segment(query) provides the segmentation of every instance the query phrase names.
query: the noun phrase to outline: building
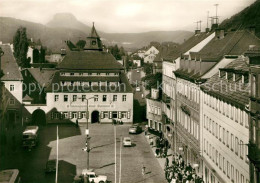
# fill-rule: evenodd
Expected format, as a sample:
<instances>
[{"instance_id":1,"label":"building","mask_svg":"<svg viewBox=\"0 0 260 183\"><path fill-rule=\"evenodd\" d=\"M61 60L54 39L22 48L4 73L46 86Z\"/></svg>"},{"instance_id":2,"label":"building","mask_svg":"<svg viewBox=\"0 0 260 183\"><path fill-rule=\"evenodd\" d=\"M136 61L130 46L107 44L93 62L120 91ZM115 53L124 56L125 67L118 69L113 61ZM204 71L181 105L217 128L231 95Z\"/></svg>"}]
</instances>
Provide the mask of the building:
<instances>
[{"instance_id":1,"label":"building","mask_svg":"<svg viewBox=\"0 0 260 183\"><path fill-rule=\"evenodd\" d=\"M133 60L133 62L134 66L136 64L137 67L141 67L141 60Z\"/></svg>"},{"instance_id":2,"label":"building","mask_svg":"<svg viewBox=\"0 0 260 183\"><path fill-rule=\"evenodd\" d=\"M249 107L250 114L249 123L249 131L250 137L249 135L248 153L248 157L250 161L250 182L255 183L256 183L260 182L260 112L260 59L260 53L259 49L255 50L249 50L246 55L249 57L249 80L251 88Z\"/></svg>"},{"instance_id":3,"label":"building","mask_svg":"<svg viewBox=\"0 0 260 183\"><path fill-rule=\"evenodd\" d=\"M159 50L158 50L153 46L151 46L144 54L144 63L153 63L154 59L156 58L156 56L159 52Z\"/></svg>"},{"instance_id":4,"label":"building","mask_svg":"<svg viewBox=\"0 0 260 183\"><path fill-rule=\"evenodd\" d=\"M1 85L0 118L0 141L1 147L0 151L2 164L4 160L5 155L11 151L15 151L17 148L17 144L21 144L21 135L23 126L23 122L22 113L23 113L22 98L23 97L22 93L23 87L22 89L23 78L21 74L18 66L13 54L10 44L0 44L1 50L3 51L0 58L1 64L0 70L2 70Z\"/></svg>"},{"instance_id":5,"label":"building","mask_svg":"<svg viewBox=\"0 0 260 183\"><path fill-rule=\"evenodd\" d=\"M202 40L204 40L214 33L200 33L196 32L194 35L182 44L177 47L174 45L173 49L169 49L168 46L161 50L161 52L157 56L157 58L163 59L162 64L162 101L163 125L163 129L164 135L172 145L171 146L176 152L180 143L174 141L176 135L175 131L176 131L175 127L177 126L175 122L177 121L176 108L176 81L177 83L176 77L174 73L180 66L180 57L182 52L188 54L191 49L196 48L196 45L201 45L202 41L204 45L208 43Z\"/></svg>"},{"instance_id":6,"label":"building","mask_svg":"<svg viewBox=\"0 0 260 183\"><path fill-rule=\"evenodd\" d=\"M201 113L201 133L202 149L204 180L206 182L249 182L249 161L247 157L247 144L249 140L248 106L249 104L249 69L246 63L247 58L241 57L229 63L226 67L219 69L219 72L214 75L205 82L201 87L202 90L200 99Z\"/></svg>"},{"instance_id":7,"label":"building","mask_svg":"<svg viewBox=\"0 0 260 183\"><path fill-rule=\"evenodd\" d=\"M77 120L80 122L86 122L86 117L89 117L91 122L111 123L113 119L128 123L133 122L133 92L125 74L123 66L115 60L115 58L109 53L103 50L103 46L99 36L93 24L93 26L90 34L86 41L86 45L83 51L73 50L68 51L62 62L57 67L57 71L53 77L51 84L46 89L46 107L43 109L46 114L46 118L48 122L65 122L63 121L74 122ZM72 43L68 41L67 43L71 45Z\"/></svg>"},{"instance_id":8,"label":"building","mask_svg":"<svg viewBox=\"0 0 260 183\"><path fill-rule=\"evenodd\" d=\"M250 30L244 30L225 32L221 29L215 29L215 33L206 33L210 35L191 49L190 49L188 53L183 54L179 60L180 66L178 70L174 72L177 79L177 129L177 143L178 143L186 161L191 164L198 165L200 173L205 173L201 166L203 162L201 154L202 141L201 137L202 119L201 110L203 110L200 106L201 97L200 94L200 85L217 73L219 69L224 67L236 59L246 51L250 45L259 45L260 41Z\"/></svg>"},{"instance_id":9,"label":"building","mask_svg":"<svg viewBox=\"0 0 260 183\"><path fill-rule=\"evenodd\" d=\"M162 111L161 98L159 95L159 90L157 89L151 89L151 93L146 98L146 116L148 120L148 126L150 130L154 130L160 132L162 132Z\"/></svg>"}]
</instances>

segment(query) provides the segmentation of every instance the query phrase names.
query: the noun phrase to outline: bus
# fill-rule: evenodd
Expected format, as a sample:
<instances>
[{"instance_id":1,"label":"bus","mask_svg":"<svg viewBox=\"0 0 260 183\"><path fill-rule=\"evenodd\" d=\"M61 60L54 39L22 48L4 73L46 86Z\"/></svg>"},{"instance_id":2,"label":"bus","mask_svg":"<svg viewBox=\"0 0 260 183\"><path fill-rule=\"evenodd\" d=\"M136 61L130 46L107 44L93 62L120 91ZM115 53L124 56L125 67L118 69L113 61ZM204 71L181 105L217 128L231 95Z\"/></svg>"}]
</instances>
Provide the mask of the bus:
<instances>
[{"instance_id":1,"label":"bus","mask_svg":"<svg viewBox=\"0 0 260 183\"><path fill-rule=\"evenodd\" d=\"M21 179L19 175L19 170L17 169L10 169L8 170L4 170L0 171L0 183L21 183Z\"/></svg>"},{"instance_id":2,"label":"bus","mask_svg":"<svg viewBox=\"0 0 260 183\"><path fill-rule=\"evenodd\" d=\"M37 145L38 137L38 133L39 127L37 126L27 126L23 133L23 137L22 139L23 143L23 147L28 147L30 148Z\"/></svg>"}]
</instances>

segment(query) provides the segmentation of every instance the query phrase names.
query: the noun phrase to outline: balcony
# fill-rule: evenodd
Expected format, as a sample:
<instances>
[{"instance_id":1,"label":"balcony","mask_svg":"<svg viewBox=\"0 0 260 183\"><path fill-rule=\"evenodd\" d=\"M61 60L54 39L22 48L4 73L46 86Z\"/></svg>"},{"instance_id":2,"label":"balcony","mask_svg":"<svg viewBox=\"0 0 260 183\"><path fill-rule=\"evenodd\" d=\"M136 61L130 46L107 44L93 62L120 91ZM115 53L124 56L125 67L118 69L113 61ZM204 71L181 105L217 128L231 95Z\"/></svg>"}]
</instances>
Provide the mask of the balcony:
<instances>
[{"instance_id":1,"label":"balcony","mask_svg":"<svg viewBox=\"0 0 260 183\"><path fill-rule=\"evenodd\" d=\"M166 104L170 104L171 100L171 98L165 94L163 92L162 97L162 101Z\"/></svg>"},{"instance_id":2,"label":"balcony","mask_svg":"<svg viewBox=\"0 0 260 183\"><path fill-rule=\"evenodd\" d=\"M248 145L248 157L250 161L258 167L260 168L260 150L257 146L256 144L250 143Z\"/></svg>"}]
</instances>

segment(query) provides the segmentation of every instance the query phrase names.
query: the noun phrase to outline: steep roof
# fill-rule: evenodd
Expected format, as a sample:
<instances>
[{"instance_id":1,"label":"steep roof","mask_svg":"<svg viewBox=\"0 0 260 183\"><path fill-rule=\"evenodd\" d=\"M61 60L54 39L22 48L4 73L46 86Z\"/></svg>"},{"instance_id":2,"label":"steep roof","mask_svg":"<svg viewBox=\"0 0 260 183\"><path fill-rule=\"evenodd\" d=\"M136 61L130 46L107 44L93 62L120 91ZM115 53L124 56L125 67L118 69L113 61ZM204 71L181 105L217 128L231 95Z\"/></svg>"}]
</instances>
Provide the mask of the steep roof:
<instances>
[{"instance_id":1,"label":"steep roof","mask_svg":"<svg viewBox=\"0 0 260 183\"><path fill-rule=\"evenodd\" d=\"M94 23L93 21L93 24L89 37L94 38L99 38L99 36L95 28Z\"/></svg>"},{"instance_id":2,"label":"steep roof","mask_svg":"<svg viewBox=\"0 0 260 183\"><path fill-rule=\"evenodd\" d=\"M39 85L43 87L47 87L51 82L54 76L55 72L58 72L54 69L47 69L33 68L29 68L28 70L34 78L38 83Z\"/></svg>"},{"instance_id":3,"label":"steep roof","mask_svg":"<svg viewBox=\"0 0 260 183\"><path fill-rule=\"evenodd\" d=\"M242 77L237 77L237 78L234 82L232 77L229 77L229 79L227 79L223 76L219 77L218 73L212 77L205 82L201 87L202 90L207 93L230 103L239 107L242 108L249 104L249 95L250 87L249 83L242 83L241 80ZM249 68L246 62L246 58L241 57L233 61L224 68L225 69L232 73L236 73L242 70L247 72ZM248 76L248 71L247 73Z\"/></svg>"},{"instance_id":4,"label":"steep roof","mask_svg":"<svg viewBox=\"0 0 260 183\"><path fill-rule=\"evenodd\" d=\"M86 51L72 51L68 53L62 61L57 67L58 69L62 69L87 70L108 70L106 69L113 70L118 70L123 69L122 65L116 61L114 57L109 53L101 51L88 51L84 50Z\"/></svg>"},{"instance_id":5,"label":"steep roof","mask_svg":"<svg viewBox=\"0 0 260 183\"><path fill-rule=\"evenodd\" d=\"M12 52L11 47L11 46L6 44L4 45L0 45L4 53L4 54L1 58L1 69L3 70L3 74L4 74L1 80L6 81L19 81L23 80L23 78L18 66L18 65L14 57Z\"/></svg>"},{"instance_id":6,"label":"steep roof","mask_svg":"<svg viewBox=\"0 0 260 183\"><path fill-rule=\"evenodd\" d=\"M174 60L181 56L181 54L186 52L199 43L206 38L212 33L210 32L207 33L205 32L199 34L195 34L187 40L182 44L175 49L171 50L164 58L168 60L168 59L173 60Z\"/></svg>"},{"instance_id":7,"label":"steep roof","mask_svg":"<svg viewBox=\"0 0 260 183\"><path fill-rule=\"evenodd\" d=\"M71 76L65 77L67 76L60 76L60 72L56 72L52 81L53 84L56 84L54 85L49 85L46 90L48 92L73 92L80 93L93 92L100 93L98 92L105 93L109 92L118 93L133 93L132 88L125 74L126 73L121 73L117 76L113 77L95 76L69 77ZM61 86L61 81L75 81L96 82L100 81L107 82L118 82L120 83L120 87L116 87L102 86L94 86L90 87L86 86ZM51 91L54 89L56 91Z\"/></svg>"}]
</instances>

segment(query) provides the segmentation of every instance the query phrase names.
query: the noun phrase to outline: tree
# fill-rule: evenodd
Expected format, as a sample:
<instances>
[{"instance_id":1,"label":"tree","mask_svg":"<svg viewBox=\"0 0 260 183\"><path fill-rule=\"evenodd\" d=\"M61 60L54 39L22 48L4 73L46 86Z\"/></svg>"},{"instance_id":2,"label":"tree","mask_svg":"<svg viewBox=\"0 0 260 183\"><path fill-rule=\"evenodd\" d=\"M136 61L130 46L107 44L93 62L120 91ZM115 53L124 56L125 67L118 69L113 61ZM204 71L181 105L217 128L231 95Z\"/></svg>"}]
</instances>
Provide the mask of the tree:
<instances>
[{"instance_id":1,"label":"tree","mask_svg":"<svg viewBox=\"0 0 260 183\"><path fill-rule=\"evenodd\" d=\"M18 28L14 37L13 38L14 52L14 56L16 59L18 63L18 65L24 68L26 68L30 67L30 62L28 58L27 60L27 55L29 43L27 38L26 29L25 27L22 27Z\"/></svg>"},{"instance_id":2,"label":"tree","mask_svg":"<svg viewBox=\"0 0 260 183\"><path fill-rule=\"evenodd\" d=\"M40 51L39 62L41 63L45 63L45 50L42 45Z\"/></svg>"},{"instance_id":3,"label":"tree","mask_svg":"<svg viewBox=\"0 0 260 183\"><path fill-rule=\"evenodd\" d=\"M147 75L152 74L153 69L153 65L149 63L144 63L144 71L146 74Z\"/></svg>"},{"instance_id":4,"label":"tree","mask_svg":"<svg viewBox=\"0 0 260 183\"><path fill-rule=\"evenodd\" d=\"M39 53L38 49L34 49L33 52L33 63L39 63Z\"/></svg>"},{"instance_id":5,"label":"tree","mask_svg":"<svg viewBox=\"0 0 260 183\"><path fill-rule=\"evenodd\" d=\"M83 49L85 47L86 43L86 41L84 40L79 40L76 44L76 45L79 49Z\"/></svg>"},{"instance_id":6,"label":"tree","mask_svg":"<svg viewBox=\"0 0 260 183\"><path fill-rule=\"evenodd\" d=\"M159 88L157 89L161 90L162 77L162 73L157 73L155 74L150 74L142 78L142 81L145 82L145 88L149 90L152 88Z\"/></svg>"}]
</instances>

